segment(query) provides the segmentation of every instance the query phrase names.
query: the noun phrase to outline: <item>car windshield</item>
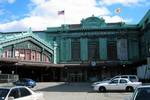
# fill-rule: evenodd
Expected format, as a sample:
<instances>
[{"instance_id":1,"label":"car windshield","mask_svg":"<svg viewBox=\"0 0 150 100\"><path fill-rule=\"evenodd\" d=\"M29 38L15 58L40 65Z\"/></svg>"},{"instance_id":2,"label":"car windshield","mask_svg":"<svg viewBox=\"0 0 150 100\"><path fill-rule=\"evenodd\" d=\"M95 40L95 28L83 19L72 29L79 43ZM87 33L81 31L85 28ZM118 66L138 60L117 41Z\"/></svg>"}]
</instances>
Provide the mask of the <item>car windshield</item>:
<instances>
[{"instance_id":1,"label":"car windshield","mask_svg":"<svg viewBox=\"0 0 150 100\"><path fill-rule=\"evenodd\" d=\"M9 89L0 89L0 100L4 100L7 95L9 91Z\"/></svg>"},{"instance_id":2,"label":"car windshield","mask_svg":"<svg viewBox=\"0 0 150 100\"><path fill-rule=\"evenodd\" d=\"M136 95L135 100L149 100L150 96L150 88L139 88L137 91Z\"/></svg>"}]
</instances>

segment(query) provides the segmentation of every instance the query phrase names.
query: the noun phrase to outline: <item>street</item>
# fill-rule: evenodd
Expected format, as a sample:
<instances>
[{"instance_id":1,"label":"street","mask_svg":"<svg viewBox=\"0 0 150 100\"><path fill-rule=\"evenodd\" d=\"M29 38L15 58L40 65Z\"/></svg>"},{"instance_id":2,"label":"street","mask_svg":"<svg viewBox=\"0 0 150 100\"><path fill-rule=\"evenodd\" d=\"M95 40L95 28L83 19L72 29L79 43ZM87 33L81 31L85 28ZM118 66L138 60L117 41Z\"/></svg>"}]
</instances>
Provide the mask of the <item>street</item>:
<instances>
[{"instance_id":1,"label":"street","mask_svg":"<svg viewBox=\"0 0 150 100\"><path fill-rule=\"evenodd\" d=\"M59 82L61 83L53 83L50 82L46 83L38 83L36 87L33 90L40 92L43 92L44 94L45 100L126 100L124 99L132 95L132 93L122 92L111 92L101 93L93 91L91 87L90 88L90 83L74 83L66 84Z\"/></svg>"}]
</instances>

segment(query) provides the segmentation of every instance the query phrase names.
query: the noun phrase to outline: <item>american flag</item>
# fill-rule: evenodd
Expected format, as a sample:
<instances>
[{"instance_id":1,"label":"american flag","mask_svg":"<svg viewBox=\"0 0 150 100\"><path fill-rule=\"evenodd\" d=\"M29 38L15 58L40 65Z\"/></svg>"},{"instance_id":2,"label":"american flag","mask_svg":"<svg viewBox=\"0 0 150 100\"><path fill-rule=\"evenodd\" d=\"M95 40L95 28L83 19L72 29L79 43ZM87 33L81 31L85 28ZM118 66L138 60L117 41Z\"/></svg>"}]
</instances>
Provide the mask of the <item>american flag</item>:
<instances>
[{"instance_id":1,"label":"american flag","mask_svg":"<svg viewBox=\"0 0 150 100\"><path fill-rule=\"evenodd\" d=\"M58 10L58 15L64 15L65 11L63 10L59 11Z\"/></svg>"}]
</instances>

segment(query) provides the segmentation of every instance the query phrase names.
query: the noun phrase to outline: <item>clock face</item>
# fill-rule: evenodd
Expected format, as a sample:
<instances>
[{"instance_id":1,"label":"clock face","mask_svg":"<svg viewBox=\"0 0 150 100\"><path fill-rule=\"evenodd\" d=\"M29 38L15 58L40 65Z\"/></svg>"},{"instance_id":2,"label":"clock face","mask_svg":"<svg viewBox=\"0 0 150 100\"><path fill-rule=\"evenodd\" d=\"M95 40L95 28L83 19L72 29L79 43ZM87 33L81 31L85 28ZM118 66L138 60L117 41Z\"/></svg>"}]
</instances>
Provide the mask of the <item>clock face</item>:
<instances>
[{"instance_id":1,"label":"clock face","mask_svg":"<svg viewBox=\"0 0 150 100\"><path fill-rule=\"evenodd\" d=\"M96 62L94 61L92 61L91 64L92 66L96 66Z\"/></svg>"}]
</instances>

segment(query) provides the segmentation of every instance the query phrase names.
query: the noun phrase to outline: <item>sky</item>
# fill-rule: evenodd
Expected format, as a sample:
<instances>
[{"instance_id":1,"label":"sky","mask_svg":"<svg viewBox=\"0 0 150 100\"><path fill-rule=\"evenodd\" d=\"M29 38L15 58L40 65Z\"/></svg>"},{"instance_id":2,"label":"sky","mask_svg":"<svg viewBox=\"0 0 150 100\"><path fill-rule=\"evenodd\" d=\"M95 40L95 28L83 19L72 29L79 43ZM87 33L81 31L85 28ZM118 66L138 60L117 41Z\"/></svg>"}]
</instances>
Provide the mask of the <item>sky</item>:
<instances>
[{"instance_id":1,"label":"sky","mask_svg":"<svg viewBox=\"0 0 150 100\"><path fill-rule=\"evenodd\" d=\"M138 24L139 22L150 8L150 0L0 0L0 32L9 32L22 31L26 31L31 27L33 31L37 31L46 30L47 27L58 27L62 25L63 24L80 24L82 19L84 19L93 15L97 17L105 19L106 24L107 23L124 22L128 24ZM63 11L64 9L64 14L58 15L58 11ZM117 13L116 10L120 10Z\"/></svg>"}]
</instances>

